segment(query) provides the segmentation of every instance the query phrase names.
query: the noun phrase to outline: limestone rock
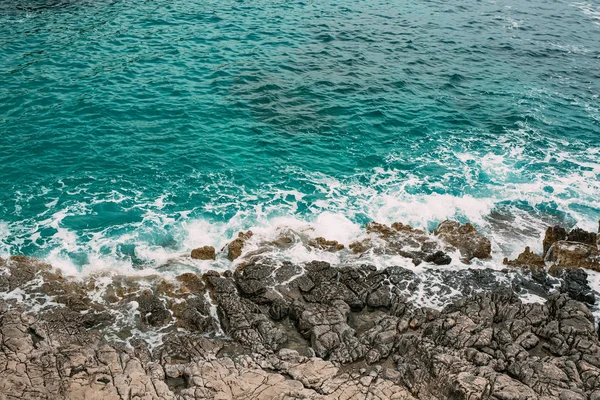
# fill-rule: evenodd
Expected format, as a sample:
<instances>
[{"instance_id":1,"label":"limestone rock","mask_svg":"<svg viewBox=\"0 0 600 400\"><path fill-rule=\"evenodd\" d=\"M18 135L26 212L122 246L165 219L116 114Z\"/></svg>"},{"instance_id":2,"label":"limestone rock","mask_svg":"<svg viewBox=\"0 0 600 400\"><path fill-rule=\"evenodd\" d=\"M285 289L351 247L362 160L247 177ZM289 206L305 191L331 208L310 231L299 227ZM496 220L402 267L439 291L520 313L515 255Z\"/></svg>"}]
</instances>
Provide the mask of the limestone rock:
<instances>
[{"instance_id":1,"label":"limestone rock","mask_svg":"<svg viewBox=\"0 0 600 400\"><path fill-rule=\"evenodd\" d=\"M260 399L397 399L412 400L471 399L502 400L598 399L600 394L600 344L591 310L581 300L592 303L586 270L553 266L551 272L563 282L559 293L550 292L559 280L542 269L520 273L510 270L431 268L419 274L402 267L379 269L369 265L333 265L319 260L299 265L262 258L247 259L234 271L209 271L202 275L187 273L169 282L166 277L151 277L142 283L132 278L113 278L112 285L120 295L114 303L105 302L99 290L101 282L83 284L57 275L51 268L37 267L35 261L21 260L22 272L0 264L6 298L0 301L0 399ZM449 295L453 301L438 309L422 307L414 301L415 297L431 301ZM548 299L545 303L523 303L519 296L525 291ZM67 293L86 297L79 301L59 303L53 300ZM590 246L583 243L556 241L551 254L563 245ZM134 300L140 317L128 325ZM50 294L38 299L35 291L46 285ZM143 338L159 339L146 344Z\"/></svg>"}]
</instances>

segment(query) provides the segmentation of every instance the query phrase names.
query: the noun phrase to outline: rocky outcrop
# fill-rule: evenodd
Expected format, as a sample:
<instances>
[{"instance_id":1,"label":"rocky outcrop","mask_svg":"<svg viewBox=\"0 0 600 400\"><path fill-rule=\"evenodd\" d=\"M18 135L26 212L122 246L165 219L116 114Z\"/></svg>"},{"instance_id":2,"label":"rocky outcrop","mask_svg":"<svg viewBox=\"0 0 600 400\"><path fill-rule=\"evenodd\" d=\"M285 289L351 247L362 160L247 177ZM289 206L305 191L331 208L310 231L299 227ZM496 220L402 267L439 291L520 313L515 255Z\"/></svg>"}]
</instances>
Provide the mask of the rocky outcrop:
<instances>
[{"instance_id":1,"label":"rocky outcrop","mask_svg":"<svg viewBox=\"0 0 600 400\"><path fill-rule=\"evenodd\" d=\"M468 263L474 258L486 259L491 257L491 244L489 240L478 232L472 224L468 223L462 225L458 222L449 220L441 222L433 233L447 243L449 250L458 249L461 255L461 261Z\"/></svg>"},{"instance_id":2,"label":"rocky outcrop","mask_svg":"<svg viewBox=\"0 0 600 400\"><path fill-rule=\"evenodd\" d=\"M540 269L545 268L545 262L543 257L539 255L532 252L530 248L527 246L524 251L524 252L518 255L517 259L513 260L508 260L508 258L504 258L503 264L513 266L520 267L524 267L532 269Z\"/></svg>"},{"instance_id":3,"label":"rocky outcrop","mask_svg":"<svg viewBox=\"0 0 600 400\"><path fill-rule=\"evenodd\" d=\"M396 222L389 226L374 222L369 222L366 226L366 231L370 236L362 240L354 242L349 245L349 249L354 253L359 255L369 252L374 254L389 255L397 255L411 259L413 264L417 265L424 261L433 263L439 265L445 265L451 263L451 258L445 253L437 240L428 233L422 230Z\"/></svg>"},{"instance_id":4,"label":"rocky outcrop","mask_svg":"<svg viewBox=\"0 0 600 400\"><path fill-rule=\"evenodd\" d=\"M353 399L501 400L600 399L600 344L590 308L595 304L595 295L587 280L587 271L555 262L548 274L537 256L528 249L504 270L476 268L459 269L429 266L418 273L403 267L376 268L368 264L334 266L321 260L298 264L257 255L245 257L234 271L211 271L201 274L188 272L173 279L157 276L139 277L101 276L77 280L66 278L47 264L23 256L0 261L0 399ZM371 240L399 241L426 235L406 226L371 225ZM437 233L476 238L471 228L447 226ZM593 247L586 243L557 240L550 245L549 257L560 255L562 244ZM422 250L423 258L443 264L448 260L442 250ZM480 246L451 244L466 255L485 254L485 242ZM532 294L546 300L542 304L521 301Z\"/></svg>"},{"instance_id":5,"label":"rocky outcrop","mask_svg":"<svg viewBox=\"0 0 600 400\"><path fill-rule=\"evenodd\" d=\"M600 252L596 246L577 242L561 241L553 244L548 253L549 260L555 263L560 267L565 268L583 268L598 271L600 271Z\"/></svg>"},{"instance_id":6,"label":"rocky outcrop","mask_svg":"<svg viewBox=\"0 0 600 400\"><path fill-rule=\"evenodd\" d=\"M559 241L566 240L567 235L567 231L562 227L557 225L558 226L549 227L547 228L543 242L543 257L545 257L553 244Z\"/></svg>"},{"instance_id":7,"label":"rocky outcrop","mask_svg":"<svg viewBox=\"0 0 600 400\"><path fill-rule=\"evenodd\" d=\"M193 259L206 260L215 260L216 258L216 252L214 247L210 246L205 246L191 250L191 258Z\"/></svg>"},{"instance_id":8,"label":"rocky outcrop","mask_svg":"<svg viewBox=\"0 0 600 400\"><path fill-rule=\"evenodd\" d=\"M233 261L240 257L242 253L242 250L247 240L253 236L253 231L249 231L245 232L239 232L238 237L228 244L227 243L228 255L229 260Z\"/></svg>"},{"instance_id":9,"label":"rocky outcrop","mask_svg":"<svg viewBox=\"0 0 600 400\"><path fill-rule=\"evenodd\" d=\"M561 292L568 294L570 298L586 303L594 306L596 297L589 284L588 280L588 276L585 270L581 269L566 268L562 268L555 265L551 267L549 273L561 279Z\"/></svg>"}]
</instances>

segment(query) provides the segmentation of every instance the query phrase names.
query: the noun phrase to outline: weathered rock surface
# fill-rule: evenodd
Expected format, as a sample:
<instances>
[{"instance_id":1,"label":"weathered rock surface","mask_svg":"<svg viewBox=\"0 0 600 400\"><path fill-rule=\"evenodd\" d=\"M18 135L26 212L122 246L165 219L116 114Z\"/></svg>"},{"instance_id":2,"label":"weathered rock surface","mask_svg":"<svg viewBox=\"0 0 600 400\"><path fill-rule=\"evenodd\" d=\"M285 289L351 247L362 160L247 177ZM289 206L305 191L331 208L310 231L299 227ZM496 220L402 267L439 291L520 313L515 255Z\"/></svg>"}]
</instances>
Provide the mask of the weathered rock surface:
<instances>
[{"instance_id":1,"label":"weathered rock surface","mask_svg":"<svg viewBox=\"0 0 600 400\"><path fill-rule=\"evenodd\" d=\"M320 260L298 265L257 256L243 260L235 271L182 274L170 282L161 277L135 278L113 277L111 285L99 284L100 278L80 281L64 278L49 265L23 256L0 261L0 399L354 399L501 400L600 399L600 346L593 316L587 305L596 302L584 269L560 266L560 259L547 275L545 268L471 269L430 268L419 274L402 267L379 269L369 265L333 266ZM466 258L485 255L486 244L469 228L453 225L440 230ZM417 235L410 226L370 226L375 239L400 237L404 231ZM592 246L560 239L550 244L552 258L570 250L561 246ZM540 259L527 250L514 266L541 265ZM545 304L521 302L518 294L535 294L547 300ZM439 248L422 253L444 262ZM438 308L420 307L419 303L448 305ZM568 257L579 258L579 247ZM465 245L467 236L477 244Z\"/></svg>"},{"instance_id":2,"label":"weathered rock surface","mask_svg":"<svg viewBox=\"0 0 600 400\"><path fill-rule=\"evenodd\" d=\"M366 232L372 236L359 241L354 242L349 245L349 249L356 254L362 254L368 252L373 252L374 254L399 255L411 259L416 266L424 261L444 265L451 262L451 258L443 252L441 247L437 240L425 231L411 227L411 226L396 222L389 226L374 222L369 222L366 226Z\"/></svg>"},{"instance_id":3,"label":"weathered rock surface","mask_svg":"<svg viewBox=\"0 0 600 400\"><path fill-rule=\"evenodd\" d=\"M504 259L503 264L507 265L519 267L524 267L532 269L540 269L545 267L545 262L543 257L537 254L533 253L530 249L530 247L526 247L523 253L518 255L517 259L513 260Z\"/></svg>"},{"instance_id":4,"label":"weathered rock surface","mask_svg":"<svg viewBox=\"0 0 600 400\"><path fill-rule=\"evenodd\" d=\"M565 268L583 268L598 271L600 271L600 252L596 246L577 242L560 241L553 244L548 253L549 260L554 262L559 266Z\"/></svg>"},{"instance_id":5,"label":"weathered rock surface","mask_svg":"<svg viewBox=\"0 0 600 400\"><path fill-rule=\"evenodd\" d=\"M328 240L322 237L317 237L317 238L308 242L308 245L322 250L333 252L339 251L344 249L344 245L339 243L334 240Z\"/></svg>"},{"instance_id":6,"label":"weathered rock surface","mask_svg":"<svg viewBox=\"0 0 600 400\"><path fill-rule=\"evenodd\" d=\"M253 236L253 231L248 231L246 232L239 232L238 237L231 242L227 245L228 251L228 256L229 260L233 261L241 256L242 252L245 242Z\"/></svg>"},{"instance_id":7,"label":"weathered rock surface","mask_svg":"<svg viewBox=\"0 0 600 400\"><path fill-rule=\"evenodd\" d=\"M462 225L458 222L454 221L444 221L438 225L434 232L436 236L443 240L450 245L450 248L455 248L459 250L461 255L461 259L466 263L470 262L473 258L486 259L491 257L491 244L489 240L478 232L472 224L468 223Z\"/></svg>"},{"instance_id":8,"label":"weathered rock surface","mask_svg":"<svg viewBox=\"0 0 600 400\"><path fill-rule=\"evenodd\" d=\"M543 257L546 256L551 246L556 242L566 240L567 234L566 230L564 228L557 225L558 226L549 227L547 228L543 242Z\"/></svg>"},{"instance_id":9,"label":"weathered rock surface","mask_svg":"<svg viewBox=\"0 0 600 400\"><path fill-rule=\"evenodd\" d=\"M206 260L215 260L216 258L216 252L214 247L210 246L202 246L204 247L197 248L192 250L191 254L191 258L195 259Z\"/></svg>"}]
</instances>

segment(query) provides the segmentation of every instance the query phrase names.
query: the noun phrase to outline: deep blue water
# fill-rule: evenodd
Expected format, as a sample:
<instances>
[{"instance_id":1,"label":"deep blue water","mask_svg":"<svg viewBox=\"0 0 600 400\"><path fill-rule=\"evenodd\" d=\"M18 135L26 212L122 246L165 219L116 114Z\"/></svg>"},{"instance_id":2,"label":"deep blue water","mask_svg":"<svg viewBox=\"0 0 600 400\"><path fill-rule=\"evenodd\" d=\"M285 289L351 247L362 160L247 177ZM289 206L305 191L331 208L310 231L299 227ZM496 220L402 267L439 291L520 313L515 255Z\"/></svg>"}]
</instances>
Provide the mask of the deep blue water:
<instances>
[{"instance_id":1,"label":"deep blue water","mask_svg":"<svg viewBox=\"0 0 600 400\"><path fill-rule=\"evenodd\" d=\"M382 222L401 221L430 228L446 217L472 221L494 238L497 251L512 251L511 243L536 243L546 223L562 223L596 230L600 212L600 5L597 1L387 1L71 0L3 0L0 9L0 252L67 260L80 267L101 260L138 264L156 263L201 244L221 245L240 229L274 226L293 220L324 225L331 231L374 219Z\"/></svg>"}]
</instances>

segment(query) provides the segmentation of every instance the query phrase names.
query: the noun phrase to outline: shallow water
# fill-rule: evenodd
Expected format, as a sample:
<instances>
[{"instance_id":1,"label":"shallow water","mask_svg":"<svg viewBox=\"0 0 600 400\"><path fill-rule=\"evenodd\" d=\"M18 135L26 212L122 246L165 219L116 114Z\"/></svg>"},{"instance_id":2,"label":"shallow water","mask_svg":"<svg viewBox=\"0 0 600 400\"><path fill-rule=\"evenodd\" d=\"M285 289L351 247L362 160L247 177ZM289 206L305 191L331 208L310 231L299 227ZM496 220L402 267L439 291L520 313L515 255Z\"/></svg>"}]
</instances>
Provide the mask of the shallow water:
<instances>
[{"instance_id":1,"label":"shallow water","mask_svg":"<svg viewBox=\"0 0 600 400\"><path fill-rule=\"evenodd\" d=\"M107 0L7 0L0 5L0 253L35 255L72 269L112 266L122 268L156 266L199 245L223 246L238 230L251 228L267 238L284 226L347 242L359 234L359 226L370 220L403 222L430 229L446 217L472 221L493 238L495 255L512 255L528 244L537 250L545 225L557 223L596 231L600 213L600 3L560 1L519 2L497 1L289 1ZM314 257L299 251L285 257Z\"/></svg>"}]
</instances>

